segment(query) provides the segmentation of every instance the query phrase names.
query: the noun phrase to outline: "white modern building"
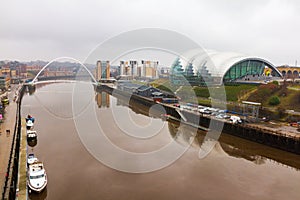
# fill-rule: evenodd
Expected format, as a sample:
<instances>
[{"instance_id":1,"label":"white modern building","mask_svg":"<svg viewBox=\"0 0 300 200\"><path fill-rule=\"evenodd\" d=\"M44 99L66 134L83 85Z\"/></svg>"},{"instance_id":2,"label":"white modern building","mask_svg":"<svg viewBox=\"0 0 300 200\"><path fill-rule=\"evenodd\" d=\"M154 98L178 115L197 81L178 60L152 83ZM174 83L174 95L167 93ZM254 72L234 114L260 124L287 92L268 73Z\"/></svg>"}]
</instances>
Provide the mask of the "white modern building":
<instances>
[{"instance_id":1,"label":"white modern building","mask_svg":"<svg viewBox=\"0 0 300 200\"><path fill-rule=\"evenodd\" d=\"M202 51L199 53L195 53L185 57L187 61L181 59L182 63L192 63L194 72L194 76L199 76L197 77L204 79L201 81L208 82L212 82L216 84L220 84L228 82L248 82L263 81L269 78L276 79L281 79L282 75L278 69L270 62L265 59L259 57L253 56L248 56L236 53L228 52L220 52L208 50L206 51ZM175 61L171 68L171 75L176 76L176 72L184 76L187 69L188 68L183 66L179 63ZM270 69L271 73L267 75L265 73L266 69Z\"/></svg>"},{"instance_id":2,"label":"white modern building","mask_svg":"<svg viewBox=\"0 0 300 200\"><path fill-rule=\"evenodd\" d=\"M143 78L147 78L154 79L158 78L158 61L152 61L146 60L148 61L143 60L142 59L140 64L135 60L130 60L128 61L120 61L120 75L123 76L138 77Z\"/></svg>"}]
</instances>

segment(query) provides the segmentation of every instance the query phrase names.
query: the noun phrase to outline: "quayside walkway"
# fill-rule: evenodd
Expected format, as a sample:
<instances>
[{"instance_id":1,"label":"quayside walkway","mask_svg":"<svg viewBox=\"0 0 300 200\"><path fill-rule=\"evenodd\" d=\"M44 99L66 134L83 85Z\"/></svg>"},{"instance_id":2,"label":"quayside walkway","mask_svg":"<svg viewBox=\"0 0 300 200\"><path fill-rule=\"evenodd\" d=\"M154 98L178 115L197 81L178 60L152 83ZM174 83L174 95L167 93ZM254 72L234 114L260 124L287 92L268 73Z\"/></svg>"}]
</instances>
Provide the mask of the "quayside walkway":
<instances>
[{"instance_id":1,"label":"quayside walkway","mask_svg":"<svg viewBox=\"0 0 300 200\"><path fill-rule=\"evenodd\" d=\"M7 170L9 159L11 153L12 147L14 129L16 121L15 122L16 118L17 104L13 101L12 100L18 87L17 85L12 85L11 92L8 92L8 96L10 100L10 104L6 106L5 111L4 120L2 124L0 126L0 178L1 194L3 193L3 189L5 180L7 175ZM9 133L5 130L9 130L10 133Z\"/></svg>"}]
</instances>

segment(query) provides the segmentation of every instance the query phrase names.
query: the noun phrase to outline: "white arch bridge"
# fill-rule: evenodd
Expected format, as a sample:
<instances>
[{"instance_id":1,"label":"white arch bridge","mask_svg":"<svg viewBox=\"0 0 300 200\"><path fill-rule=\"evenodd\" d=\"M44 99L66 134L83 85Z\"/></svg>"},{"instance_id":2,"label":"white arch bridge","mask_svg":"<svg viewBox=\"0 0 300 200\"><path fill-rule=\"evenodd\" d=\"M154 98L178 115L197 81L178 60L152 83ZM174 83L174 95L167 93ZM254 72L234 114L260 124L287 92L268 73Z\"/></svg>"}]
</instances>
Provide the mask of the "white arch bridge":
<instances>
[{"instance_id":1,"label":"white arch bridge","mask_svg":"<svg viewBox=\"0 0 300 200\"><path fill-rule=\"evenodd\" d=\"M97 86L98 84L94 82L91 82L79 80L73 80L61 79L57 79L55 80L44 80L38 81L38 80L34 82L33 81L26 83L23 84L26 86L33 86L39 84L54 83L82 83L91 84Z\"/></svg>"},{"instance_id":2,"label":"white arch bridge","mask_svg":"<svg viewBox=\"0 0 300 200\"><path fill-rule=\"evenodd\" d=\"M91 72L84 64L77 60L73 58L69 57L61 57L54 59L44 66L37 74L33 79L33 80L27 83L24 84L27 85L32 85L44 83L64 82L72 82L72 83L76 82L87 83L91 83L94 85L98 85L98 83L95 78ZM75 80L71 80L67 79L67 78L71 78L67 76L59 77L59 76L56 78L65 78L65 79L58 79L52 80L54 79L51 79L56 77L52 77L49 81L49 78L47 81L47 77L43 77L44 80L39 81L38 78L44 70L50 66L53 63L62 59L67 59L75 61L75 62L80 64L87 73L88 76L86 76L91 78L91 80L90 82L81 80L80 79L76 79L76 77L80 77L80 75L74 75Z\"/></svg>"}]
</instances>

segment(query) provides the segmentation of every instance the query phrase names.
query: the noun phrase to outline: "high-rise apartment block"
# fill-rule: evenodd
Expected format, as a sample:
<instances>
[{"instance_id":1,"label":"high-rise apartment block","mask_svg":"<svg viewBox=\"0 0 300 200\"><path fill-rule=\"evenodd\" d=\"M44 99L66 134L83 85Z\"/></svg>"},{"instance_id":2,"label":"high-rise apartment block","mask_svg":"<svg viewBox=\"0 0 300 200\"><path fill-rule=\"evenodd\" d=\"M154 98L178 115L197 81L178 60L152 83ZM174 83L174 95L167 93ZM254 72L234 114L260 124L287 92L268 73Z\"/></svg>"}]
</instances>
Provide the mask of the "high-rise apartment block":
<instances>
[{"instance_id":1,"label":"high-rise apartment block","mask_svg":"<svg viewBox=\"0 0 300 200\"><path fill-rule=\"evenodd\" d=\"M158 78L158 61L147 61L143 60L141 61L141 65L139 65L138 61L134 60L129 60L131 61L120 61L120 75L123 76L139 77L150 78L154 79Z\"/></svg>"},{"instance_id":2,"label":"high-rise apartment block","mask_svg":"<svg viewBox=\"0 0 300 200\"><path fill-rule=\"evenodd\" d=\"M95 76L97 81L101 80L102 79L110 79L110 62L108 61L99 61L101 60L97 61L96 71Z\"/></svg>"}]
</instances>

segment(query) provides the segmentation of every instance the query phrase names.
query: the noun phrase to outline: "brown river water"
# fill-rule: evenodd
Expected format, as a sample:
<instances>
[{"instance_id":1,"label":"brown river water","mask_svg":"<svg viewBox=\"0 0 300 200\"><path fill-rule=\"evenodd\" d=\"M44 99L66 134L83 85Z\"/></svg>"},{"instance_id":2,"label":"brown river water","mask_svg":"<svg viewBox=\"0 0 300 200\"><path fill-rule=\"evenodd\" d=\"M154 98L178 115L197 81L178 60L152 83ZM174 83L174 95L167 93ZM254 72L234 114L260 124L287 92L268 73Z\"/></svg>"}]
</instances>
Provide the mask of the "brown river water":
<instances>
[{"instance_id":1,"label":"brown river water","mask_svg":"<svg viewBox=\"0 0 300 200\"><path fill-rule=\"evenodd\" d=\"M74 95L74 83L55 83L51 84L38 85L36 91L31 95L25 94L22 103L22 116L26 117L29 113L36 118L34 129L38 132L37 144L33 147L28 146L28 153L33 152L40 160L44 162L48 177L47 189L39 194L30 194L30 199L89 199L197 199L201 200L236 199L251 200L255 199L268 200L280 199L295 200L300 199L300 156L234 137L223 133L212 150L206 157L199 159L198 154L206 133L198 131L195 136L193 128L179 125L175 123L168 122L156 117L155 113L141 105L131 102L129 107L124 100L118 99L105 93L97 93L92 90L88 91L83 87L77 88L79 96L93 96L87 100ZM136 155L145 155L149 152L158 153L158 157L153 158L127 156L128 151ZM105 137L101 137L101 133L91 133L95 118ZM110 141L117 149L122 150L123 154L118 155L118 151L108 148L103 148L107 145L106 140ZM171 143L175 148L164 154L158 151ZM182 156L175 157L179 152L183 149ZM74 113L74 106L80 105L78 109ZM88 109L93 107L93 112Z\"/></svg>"}]
</instances>

